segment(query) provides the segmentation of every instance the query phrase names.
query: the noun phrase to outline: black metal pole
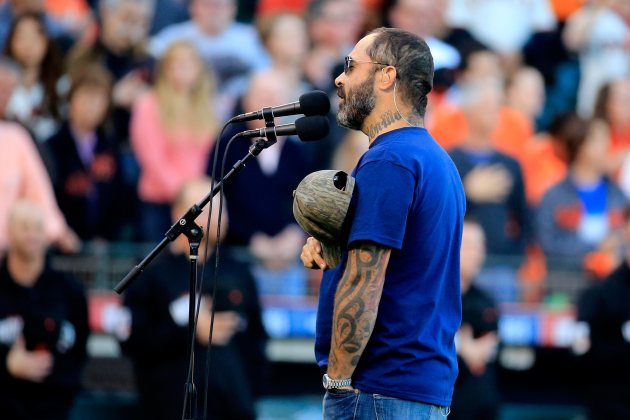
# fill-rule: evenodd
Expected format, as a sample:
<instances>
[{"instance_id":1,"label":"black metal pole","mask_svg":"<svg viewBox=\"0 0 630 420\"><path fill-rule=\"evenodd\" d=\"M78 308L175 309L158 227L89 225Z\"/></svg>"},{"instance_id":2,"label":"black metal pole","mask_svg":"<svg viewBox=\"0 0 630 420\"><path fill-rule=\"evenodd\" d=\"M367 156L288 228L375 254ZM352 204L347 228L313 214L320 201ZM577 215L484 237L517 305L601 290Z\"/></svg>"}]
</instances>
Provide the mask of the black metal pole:
<instances>
[{"instance_id":1,"label":"black metal pole","mask_svg":"<svg viewBox=\"0 0 630 420\"><path fill-rule=\"evenodd\" d=\"M194 364L195 326L196 300L196 289L198 261L198 251L201 240L203 236L203 231L199 226L194 225L185 233L188 238L190 254L189 256L190 262L189 285L189 307L187 351L190 356L188 362L188 371L187 380L185 387L184 420L195 420L197 413L197 392L194 380Z\"/></svg>"},{"instance_id":2,"label":"black metal pole","mask_svg":"<svg viewBox=\"0 0 630 420\"><path fill-rule=\"evenodd\" d=\"M258 155L261 151L275 143L275 141L267 141L260 139L250 147L247 155L242 159L235 163L231 169L200 202L194 205L176 222L171 227L167 232L161 242L115 286L113 290L120 295L143 271L150 263L169 243L173 241L190 226L193 225L195 220L201 213L204 207L209 203L213 196L219 193L222 184L228 181L234 175L244 168L247 162Z\"/></svg>"}]
</instances>

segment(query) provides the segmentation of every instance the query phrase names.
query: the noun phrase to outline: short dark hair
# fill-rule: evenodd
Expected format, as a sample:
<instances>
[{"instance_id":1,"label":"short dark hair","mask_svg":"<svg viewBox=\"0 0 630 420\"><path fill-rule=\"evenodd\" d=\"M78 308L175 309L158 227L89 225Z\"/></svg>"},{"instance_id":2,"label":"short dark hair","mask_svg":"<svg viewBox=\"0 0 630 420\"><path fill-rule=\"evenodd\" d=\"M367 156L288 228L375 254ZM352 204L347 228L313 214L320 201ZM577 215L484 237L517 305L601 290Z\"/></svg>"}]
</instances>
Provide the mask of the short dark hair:
<instances>
[{"instance_id":1,"label":"short dark hair","mask_svg":"<svg viewBox=\"0 0 630 420\"><path fill-rule=\"evenodd\" d=\"M576 113L572 111L558 116L553 120L549 128L549 132L556 142L560 144L563 149L565 160L570 165L574 163L587 140L588 140L591 130L599 124L607 125L606 121L600 118L596 118L586 119L581 117Z\"/></svg>"},{"instance_id":2,"label":"short dark hair","mask_svg":"<svg viewBox=\"0 0 630 420\"><path fill-rule=\"evenodd\" d=\"M433 58L426 42L420 37L407 31L395 28L378 28L368 33L376 35L372 43L367 49L366 53L374 61L387 64L395 67L400 90L398 92L403 100L410 105L423 117L427 106L427 95L433 88L434 67Z\"/></svg>"},{"instance_id":3,"label":"short dark hair","mask_svg":"<svg viewBox=\"0 0 630 420\"><path fill-rule=\"evenodd\" d=\"M83 68L74 74L71 80L71 85L67 96L67 100L71 100L77 91L82 88L100 89L106 93L109 98L111 94L113 83L113 78L110 72L105 68L97 64L93 64Z\"/></svg>"},{"instance_id":4,"label":"short dark hair","mask_svg":"<svg viewBox=\"0 0 630 420\"><path fill-rule=\"evenodd\" d=\"M611 96L612 96L613 86L617 81L611 81L604 84L599 90L596 99L593 116L604 120L610 124L610 117L608 114L607 106Z\"/></svg>"}]
</instances>

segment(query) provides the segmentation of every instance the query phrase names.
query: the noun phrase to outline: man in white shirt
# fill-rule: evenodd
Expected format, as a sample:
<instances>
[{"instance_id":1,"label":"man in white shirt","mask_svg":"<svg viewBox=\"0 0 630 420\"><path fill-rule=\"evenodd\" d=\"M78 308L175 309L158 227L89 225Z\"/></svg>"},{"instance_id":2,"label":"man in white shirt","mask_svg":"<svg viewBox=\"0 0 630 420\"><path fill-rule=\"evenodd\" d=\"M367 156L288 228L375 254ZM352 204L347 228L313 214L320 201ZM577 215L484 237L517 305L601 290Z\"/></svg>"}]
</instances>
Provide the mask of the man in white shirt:
<instances>
[{"instance_id":1,"label":"man in white shirt","mask_svg":"<svg viewBox=\"0 0 630 420\"><path fill-rule=\"evenodd\" d=\"M234 21L237 9L235 0L191 0L190 9L191 20L182 23L169 26L153 37L149 43L149 50L154 57L159 58L173 42L184 40L192 42L197 48L209 67L215 71L220 86L223 87L225 82L240 76L245 76L253 70L259 70L268 66L270 62L269 58L254 27Z\"/></svg>"}]
</instances>

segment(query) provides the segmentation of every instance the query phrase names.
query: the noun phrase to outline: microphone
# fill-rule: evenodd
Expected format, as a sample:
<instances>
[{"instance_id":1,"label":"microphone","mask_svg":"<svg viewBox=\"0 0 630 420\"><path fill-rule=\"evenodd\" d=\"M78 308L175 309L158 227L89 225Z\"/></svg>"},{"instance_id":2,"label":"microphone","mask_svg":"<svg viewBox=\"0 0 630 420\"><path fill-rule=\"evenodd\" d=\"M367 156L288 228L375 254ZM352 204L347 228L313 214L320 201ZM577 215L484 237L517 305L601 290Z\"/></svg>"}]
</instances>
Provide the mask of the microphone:
<instances>
[{"instance_id":1,"label":"microphone","mask_svg":"<svg viewBox=\"0 0 630 420\"><path fill-rule=\"evenodd\" d=\"M293 124L287 124L271 127L248 130L240 133L236 136L249 138L256 137L266 137L270 134L274 133L277 137L282 136L296 135L304 142L319 140L329 134L329 123L327 118L323 116L310 116L298 118Z\"/></svg>"},{"instance_id":2,"label":"microphone","mask_svg":"<svg viewBox=\"0 0 630 420\"><path fill-rule=\"evenodd\" d=\"M318 115L326 115L330 109L330 100L325 92L317 90L303 94L300 96L298 101L270 108L264 108L261 110L238 115L232 118L229 122L240 122L265 118L262 113L266 109L270 109L274 118L284 116L299 114L303 114L307 116Z\"/></svg>"}]
</instances>

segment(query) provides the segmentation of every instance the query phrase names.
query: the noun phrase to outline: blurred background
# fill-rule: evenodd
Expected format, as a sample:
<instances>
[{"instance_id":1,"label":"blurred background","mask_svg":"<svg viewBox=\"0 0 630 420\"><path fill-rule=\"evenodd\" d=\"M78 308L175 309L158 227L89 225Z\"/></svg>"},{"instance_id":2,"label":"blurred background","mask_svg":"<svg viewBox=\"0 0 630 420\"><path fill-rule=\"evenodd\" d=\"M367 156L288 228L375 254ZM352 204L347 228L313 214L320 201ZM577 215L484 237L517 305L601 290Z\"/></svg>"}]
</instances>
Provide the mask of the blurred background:
<instances>
[{"instance_id":1,"label":"blurred background","mask_svg":"<svg viewBox=\"0 0 630 420\"><path fill-rule=\"evenodd\" d=\"M619 0L0 0L0 142L9 135L27 139L29 154L45 172L6 170L12 151L0 159L0 251L6 250L10 202L27 197L46 210L51 267L77 277L87 288L89 310L88 360L82 374L83 389L74 407L72 419L133 418L138 414L136 380L128 352L121 350L121 298L111 289L163 236L171 222L171 208L184 185L211 173L213 156L223 157L223 146L215 151L222 123L235 114L294 101L302 94L317 88L330 94L332 131L324 141L305 144L289 136L265 151L225 189L227 223L220 249L256 283L247 298L259 301L264 332L265 380L257 387L256 408L260 419L321 419L321 374L314 362L313 343L320 272L303 270L298 258L305 235L292 219L292 191L308 172L331 168L350 171L369 144L362 133L347 131L333 124L337 98L333 80L343 69L343 60L358 39L377 26L399 27L424 37L432 50L436 72L425 124L436 140L450 153L462 177L467 196L467 213L479 230L462 256L462 265L470 268L467 279L486 294L485 306L463 323L460 369L477 378L493 373L481 389L460 384L458 402L484 393L496 409L497 419L585 419L597 404L616 404L610 393L602 401L594 383L630 393L629 359L630 312L601 315L608 308L606 280L627 258L627 207L630 185L630 1ZM598 346L594 333L596 322L607 323L614 344ZM249 143L243 139L228 151L228 166L245 155ZM262 126L255 122L227 129L224 138L244 129ZM489 345L474 341L488 332L497 339ZM611 293L630 298L628 285Z\"/></svg>"}]
</instances>

